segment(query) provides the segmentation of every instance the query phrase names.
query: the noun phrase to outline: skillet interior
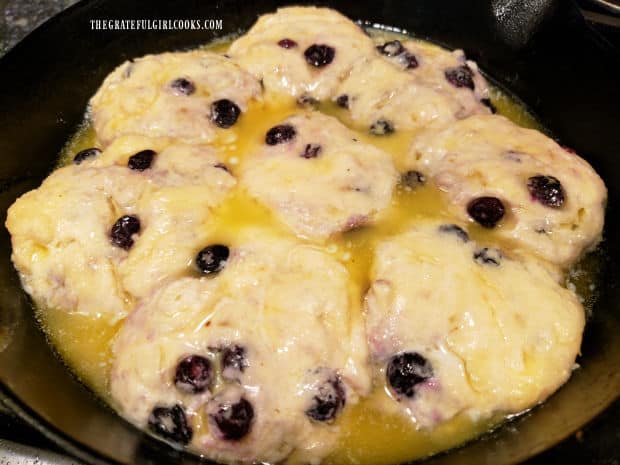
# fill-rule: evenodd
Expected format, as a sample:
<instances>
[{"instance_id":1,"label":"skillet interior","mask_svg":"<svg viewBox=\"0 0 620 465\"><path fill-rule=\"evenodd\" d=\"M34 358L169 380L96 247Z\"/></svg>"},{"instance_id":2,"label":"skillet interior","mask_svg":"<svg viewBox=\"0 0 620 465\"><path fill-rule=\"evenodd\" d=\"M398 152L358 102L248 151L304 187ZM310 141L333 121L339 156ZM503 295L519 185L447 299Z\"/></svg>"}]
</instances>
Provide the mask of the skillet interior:
<instances>
[{"instance_id":1,"label":"skillet interior","mask_svg":"<svg viewBox=\"0 0 620 465\"><path fill-rule=\"evenodd\" d=\"M613 240L620 232L620 220L615 216L620 200L620 160L615 153L620 145L620 85L620 58L585 26L572 4L534 1L521 2L531 15L509 10L511 1L469 2L442 0L390 0L382 3L351 0L278 2L274 0L257 1L249 5L242 0L125 2L118 0L91 0L74 7L36 31L0 61L0 208L3 214L18 195L37 186L50 171L59 150L81 120L86 103L106 74L123 60L148 53L185 48L204 43L221 34L247 29L259 15L286 3L328 4L353 18L397 26L448 46L460 47L498 82L518 95L564 144L573 147L591 162L607 183L610 201L606 224L605 265L598 302L586 330L580 368L565 387L531 414L498 431L489 438L429 461L434 464L514 464L548 447L575 430L607 406L620 393L620 326L618 272L620 245ZM195 463L197 459L178 452L138 432L97 401L71 375L53 355L33 319L31 309L10 262L8 235L3 228L0 234L0 391L3 400L68 450L91 463L119 462L128 464ZM223 19L224 31L90 31L90 20L100 18Z\"/></svg>"}]
</instances>

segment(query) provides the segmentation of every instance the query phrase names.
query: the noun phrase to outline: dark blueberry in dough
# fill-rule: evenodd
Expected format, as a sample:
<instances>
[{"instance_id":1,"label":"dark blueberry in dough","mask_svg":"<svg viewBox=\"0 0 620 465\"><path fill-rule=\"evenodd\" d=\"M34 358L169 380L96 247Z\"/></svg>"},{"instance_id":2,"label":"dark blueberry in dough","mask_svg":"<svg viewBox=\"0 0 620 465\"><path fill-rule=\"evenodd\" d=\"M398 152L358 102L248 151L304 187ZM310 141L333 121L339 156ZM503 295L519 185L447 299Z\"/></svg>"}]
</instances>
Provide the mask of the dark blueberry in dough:
<instances>
[{"instance_id":1,"label":"dark blueberry in dough","mask_svg":"<svg viewBox=\"0 0 620 465\"><path fill-rule=\"evenodd\" d=\"M228 247L224 245L216 244L214 245L210 245L204 248L197 254L196 261L196 266L201 273L206 275L219 273L225 266L230 252Z\"/></svg>"},{"instance_id":2,"label":"dark blueberry in dough","mask_svg":"<svg viewBox=\"0 0 620 465\"><path fill-rule=\"evenodd\" d=\"M297 47L297 42L291 39L285 38L278 42L278 45L283 48L288 49Z\"/></svg>"},{"instance_id":3,"label":"dark blueberry in dough","mask_svg":"<svg viewBox=\"0 0 620 465\"><path fill-rule=\"evenodd\" d=\"M93 147L94 148L90 148L79 151L75 156L73 160L73 163L77 165L81 164L84 160L98 156L101 152L101 150Z\"/></svg>"},{"instance_id":4,"label":"dark blueberry in dough","mask_svg":"<svg viewBox=\"0 0 620 465\"><path fill-rule=\"evenodd\" d=\"M402 44L399 40L394 40L385 43L376 47L379 52L384 55L389 57L393 57L399 55L406 51Z\"/></svg>"},{"instance_id":5,"label":"dark blueberry in dough","mask_svg":"<svg viewBox=\"0 0 620 465\"><path fill-rule=\"evenodd\" d=\"M349 108L349 96L345 94L338 96L336 100L336 103L339 107L347 109Z\"/></svg>"},{"instance_id":6,"label":"dark blueberry in dough","mask_svg":"<svg viewBox=\"0 0 620 465\"><path fill-rule=\"evenodd\" d=\"M222 354L222 365L224 369L230 369L238 371L243 372L248 365L246 357L246 349L243 347L235 344L224 348Z\"/></svg>"},{"instance_id":7,"label":"dark blueberry in dough","mask_svg":"<svg viewBox=\"0 0 620 465\"><path fill-rule=\"evenodd\" d=\"M498 249L485 247L474 252L473 258L476 262L480 264L485 265L499 266L501 262L502 254Z\"/></svg>"},{"instance_id":8,"label":"dark blueberry in dough","mask_svg":"<svg viewBox=\"0 0 620 465\"><path fill-rule=\"evenodd\" d=\"M250 402L242 397L238 402L234 403L228 402L223 402L219 404L215 412L209 414L210 419L218 429L223 439L232 440L238 440L247 435L250 430L254 416L254 410Z\"/></svg>"},{"instance_id":9,"label":"dark blueberry in dough","mask_svg":"<svg viewBox=\"0 0 620 465\"><path fill-rule=\"evenodd\" d=\"M302 94L297 100L297 104L302 107L315 107L319 105L320 101L310 95L306 94Z\"/></svg>"},{"instance_id":10,"label":"dark blueberry in dough","mask_svg":"<svg viewBox=\"0 0 620 465\"><path fill-rule=\"evenodd\" d=\"M301 155L302 158L309 159L318 157L322 149L320 145L316 144L307 144L305 147L304 151Z\"/></svg>"},{"instance_id":11,"label":"dark blueberry in dough","mask_svg":"<svg viewBox=\"0 0 620 465\"><path fill-rule=\"evenodd\" d=\"M129 158L127 166L133 170L140 171L144 171L150 168L156 154L156 152L152 150L147 149L139 152Z\"/></svg>"},{"instance_id":12,"label":"dark blueberry in dough","mask_svg":"<svg viewBox=\"0 0 620 465\"><path fill-rule=\"evenodd\" d=\"M237 121L241 113L240 108L233 102L227 99L222 99L216 101L211 104L211 120L219 127L225 129L232 127Z\"/></svg>"},{"instance_id":13,"label":"dark blueberry in dough","mask_svg":"<svg viewBox=\"0 0 620 465\"><path fill-rule=\"evenodd\" d=\"M321 44L315 44L310 46L305 50L304 55L307 62L311 65L315 67L321 67L325 66L329 64L333 61L335 54L335 49L327 45Z\"/></svg>"},{"instance_id":14,"label":"dark blueberry in dough","mask_svg":"<svg viewBox=\"0 0 620 465\"><path fill-rule=\"evenodd\" d=\"M528 189L533 199L550 208L560 208L563 206L565 199L565 194L560 181L555 177L547 175L538 175L529 178L527 184Z\"/></svg>"},{"instance_id":15,"label":"dark blueberry in dough","mask_svg":"<svg viewBox=\"0 0 620 465\"><path fill-rule=\"evenodd\" d=\"M346 397L344 387L340 377L337 376L328 380L318 388L318 391L313 398L312 405L305 412L308 417L316 421L323 422L328 422L334 419L344 406Z\"/></svg>"},{"instance_id":16,"label":"dark blueberry in dough","mask_svg":"<svg viewBox=\"0 0 620 465\"><path fill-rule=\"evenodd\" d=\"M426 181L425 175L415 170L409 170L401 175L400 183L404 187L412 190L424 185Z\"/></svg>"},{"instance_id":17,"label":"dark blueberry in dough","mask_svg":"<svg viewBox=\"0 0 620 465\"><path fill-rule=\"evenodd\" d=\"M183 407L177 404L172 407L166 407L158 406L153 409L148 419L148 425L150 430L156 434L166 439L185 445L191 441L193 434L192 428L188 423Z\"/></svg>"},{"instance_id":18,"label":"dark blueberry in dough","mask_svg":"<svg viewBox=\"0 0 620 465\"><path fill-rule=\"evenodd\" d=\"M470 201L467 207L467 211L470 217L482 226L486 228L493 228L503 217L505 213L505 208L502 202L498 198L492 197L480 197Z\"/></svg>"},{"instance_id":19,"label":"dark blueberry in dough","mask_svg":"<svg viewBox=\"0 0 620 465\"><path fill-rule=\"evenodd\" d=\"M433 371L430 362L421 355L415 352L404 352L393 356L387 364L386 375L389 386L396 394L405 396L410 398L414 396L414 389L416 385L425 381L433 376Z\"/></svg>"},{"instance_id":20,"label":"dark blueberry in dough","mask_svg":"<svg viewBox=\"0 0 620 465\"><path fill-rule=\"evenodd\" d=\"M446 78L450 83L456 87L461 88L465 88L474 89L473 73L471 69L466 65L456 67L452 68L448 68L444 73Z\"/></svg>"},{"instance_id":21,"label":"dark blueberry in dough","mask_svg":"<svg viewBox=\"0 0 620 465\"><path fill-rule=\"evenodd\" d=\"M464 242L469 242L469 235L464 229L459 226L455 224L444 224L439 226L438 230L442 233L448 234L452 234L454 235Z\"/></svg>"},{"instance_id":22,"label":"dark blueberry in dough","mask_svg":"<svg viewBox=\"0 0 620 465\"><path fill-rule=\"evenodd\" d=\"M371 134L376 135L389 135L395 131L393 124L389 121L384 119L379 119L370 126L370 130Z\"/></svg>"},{"instance_id":23,"label":"dark blueberry in dough","mask_svg":"<svg viewBox=\"0 0 620 465\"><path fill-rule=\"evenodd\" d=\"M293 126L286 124L273 126L266 134L265 142L269 145L276 145L287 142L295 138L296 134L296 130Z\"/></svg>"},{"instance_id":24,"label":"dark blueberry in dough","mask_svg":"<svg viewBox=\"0 0 620 465\"><path fill-rule=\"evenodd\" d=\"M229 167L223 163L215 163L217 164L213 165L214 167L222 170L228 172L226 173L232 174L232 173Z\"/></svg>"},{"instance_id":25,"label":"dark blueberry in dough","mask_svg":"<svg viewBox=\"0 0 620 465\"><path fill-rule=\"evenodd\" d=\"M419 65L418 61L415 55L412 54L408 52L406 52L402 55L401 59L407 70L408 69L414 69L418 67Z\"/></svg>"},{"instance_id":26,"label":"dark blueberry in dough","mask_svg":"<svg viewBox=\"0 0 620 465\"><path fill-rule=\"evenodd\" d=\"M110 233L111 240L113 244L123 249L128 250L131 248L134 243L132 236L140 231L140 221L136 216L124 215L118 219L112 227Z\"/></svg>"},{"instance_id":27,"label":"dark blueberry in dough","mask_svg":"<svg viewBox=\"0 0 620 465\"><path fill-rule=\"evenodd\" d=\"M482 98L480 101L481 103L490 109L490 110L493 114L497 113L497 110L495 106L489 98Z\"/></svg>"},{"instance_id":28,"label":"dark blueberry in dough","mask_svg":"<svg viewBox=\"0 0 620 465\"><path fill-rule=\"evenodd\" d=\"M185 78L178 78L170 82L170 86L176 94L183 95L190 95L194 93L196 89L192 81Z\"/></svg>"},{"instance_id":29,"label":"dark blueberry in dough","mask_svg":"<svg viewBox=\"0 0 620 465\"><path fill-rule=\"evenodd\" d=\"M190 393L200 393L210 388L213 376L211 363L209 359L199 355L190 355L181 360L177 366L174 381L175 386L182 391Z\"/></svg>"}]
</instances>

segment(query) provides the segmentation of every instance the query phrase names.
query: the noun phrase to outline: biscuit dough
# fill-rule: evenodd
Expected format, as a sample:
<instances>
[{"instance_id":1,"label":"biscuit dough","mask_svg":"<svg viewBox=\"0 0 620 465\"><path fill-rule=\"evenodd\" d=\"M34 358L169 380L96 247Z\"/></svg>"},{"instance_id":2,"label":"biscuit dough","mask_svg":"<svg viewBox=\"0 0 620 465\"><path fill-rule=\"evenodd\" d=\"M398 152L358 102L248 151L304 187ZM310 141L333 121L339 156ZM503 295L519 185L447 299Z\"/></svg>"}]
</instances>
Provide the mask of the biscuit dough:
<instances>
[{"instance_id":1,"label":"biscuit dough","mask_svg":"<svg viewBox=\"0 0 620 465\"><path fill-rule=\"evenodd\" d=\"M295 97L303 96L321 101L331 98L338 84L356 61L362 57L375 55L374 43L358 25L334 10L314 7L289 7L278 9L276 13L261 16L254 26L245 34L233 42L229 50L230 55L257 78L262 81L267 91L289 94ZM333 50L333 56L330 60L328 51L323 65L317 66L309 63L305 56L306 51L313 45L326 46ZM289 43L280 42L287 39Z\"/></svg>"},{"instance_id":2,"label":"biscuit dough","mask_svg":"<svg viewBox=\"0 0 620 465\"><path fill-rule=\"evenodd\" d=\"M378 53L357 60L351 71L338 87L334 98L339 105L345 107L353 123L362 129L377 133L377 124L389 125L388 131L417 130L429 127L441 127L474 114L486 114L491 111L479 101L488 97L488 86L474 62L468 61L461 49L450 52L433 45L415 41L391 41L377 40L378 47L386 47L386 53L394 56L388 56ZM458 87L448 81L445 74L451 70L469 73L471 88L466 86ZM410 60L415 60L415 67L408 68Z\"/></svg>"},{"instance_id":3,"label":"biscuit dough","mask_svg":"<svg viewBox=\"0 0 620 465\"><path fill-rule=\"evenodd\" d=\"M153 137L171 137L189 144L209 144L218 138L230 139L234 137L228 128L222 128L213 122L214 102L227 99L239 107L241 118L251 101L261 98L262 91L259 82L230 59L212 52L196 50L196 51L148 55L119 65L105 80L90 102L91 115L99 141L105 146L109 144L118 136L135 134Z\"/></svg>"},{"instance_id":4,"label":"biscuit dough","mask_svg":"<svg viewBox=\"0 0 620 465\"><path fill-rule=\"evenodd\" d=\"M464 221L470 219L466 207L472 200L486 195L499 198L507 211L504 218L493 230L497 236L512 241L516 250L532 253L552 263L567 268L582 256L584 252L595 247L601 239L607 193L603 181L586 161L539 132L517 126L504 117L495 115L477 115L457 122L443 130L426 132L415 139L409 157L409 166L431 177L438 188L447 193L453 207L454 216ZM552 176L561 182L564 200L561 206L551 207L544 204L534 196L528 187L528 179L536 176Z\"/></svg>"},{"instance_id":5,"label":"biscuit dough","mask_svg":"<svg viewBox=\"0 0 620 465\"><path fill-rule=\"evenodd\" d=\"M541 402L569 378L579 350L584 323L584 311L576 296L558 284L553 276L535 260L515 260L505 252L480 245L438 222L420 222L411 230L380 243L375 250L370 289L365 299L366 325L371 356L385 379L385 367L392 356L406 352L418 353L431 364L431 375L415 384L411 396L391 392L395 402L386 408L398 408L412 417L419 426L429 429L461 412L475 418L486 417L497 412L507 414L519 412Z\"/></svg>"},{"instance_id":6,"label":"biscuit dough","mask_svg":"<svg viewBox=\"0 0 620 465\"><path fill-rule=\"evenodd\" d=\"M179 279L156 291L137 308L124 325L114 344L115 361L111 379L111 395L123 414L138 425L145 427L153 407L182 405L193 434L192 445L213 460L276 463L295 451L301 457L320 458L332 449L336 434L331 421L315 421L305 414L324 383L338 379L344 391L344 409L370 390L370 379L366 362L367 354L359 301L351 286L346 268L327 254L315 248L257 230L250 230L229 242L230 256L223 270L214 277L190 277ZM225 440L207 416L222 399L245 399L253 406L254 417L248 434L239 440ZM195 353L212 360L216 379L210 388L201 393L188 393L174 385L175 371L180 360ZM242 370L225 366L221 352L234 346L242 348L245 361Z\"/></svg>"},{"instance_id":7,"label":"biscuit dough","mask_svg":"<svg viewBox=\"0 0 620 465\"><path fill-rule=\"evenodd\" d=\"M274 145L264 144L259 150L248 157L241 172L241 182L253 196L273 210L279 218L299 236L314 239L324 239L333 234L372 222L374 215L390 204L392 192L397 180L397 174L389 154L356 139L356 134L333 118L316 112L308 112L293 116L283 121L281 125L294 127L295 135L291 140Z\"/></svg>"}]
</instances>

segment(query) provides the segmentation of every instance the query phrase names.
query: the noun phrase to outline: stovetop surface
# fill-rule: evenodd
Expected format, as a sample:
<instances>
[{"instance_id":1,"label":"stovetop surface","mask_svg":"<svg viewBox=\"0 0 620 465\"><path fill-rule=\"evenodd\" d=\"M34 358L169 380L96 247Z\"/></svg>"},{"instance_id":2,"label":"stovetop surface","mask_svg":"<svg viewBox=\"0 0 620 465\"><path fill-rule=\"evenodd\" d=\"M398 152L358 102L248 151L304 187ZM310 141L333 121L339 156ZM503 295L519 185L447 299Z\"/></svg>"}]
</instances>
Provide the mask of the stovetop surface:
<instances>
[{"instance_id":1,"label":"stovetop surface","mask_svg":"<svg viewBox=\"0 0 620 465\"><path fill-rule=\"evenodd\" d=\"M558 445L527 461L522 465L620 465L620 399L614 402L606 411L576 433ZM8 464L13 465L80 465L80 462L66 455L44 436L13 415L0 404L0 465ZM77 0L0 0L0 56L45 20L77 2ZM603 6L597 6L594 0L583 0L579 2L583 13L590 26L620 50L620 15L616 16Z\"/></svg>"}]
</instances>

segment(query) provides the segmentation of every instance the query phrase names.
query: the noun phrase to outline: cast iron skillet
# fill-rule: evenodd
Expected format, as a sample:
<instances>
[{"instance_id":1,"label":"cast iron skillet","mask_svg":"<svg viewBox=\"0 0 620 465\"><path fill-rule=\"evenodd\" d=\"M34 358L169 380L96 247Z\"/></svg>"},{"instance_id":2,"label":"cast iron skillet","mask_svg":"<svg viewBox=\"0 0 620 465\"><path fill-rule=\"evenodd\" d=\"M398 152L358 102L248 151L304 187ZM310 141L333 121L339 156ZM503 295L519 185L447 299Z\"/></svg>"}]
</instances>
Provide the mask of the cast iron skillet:
<instances>
[{"instance_id":1,"label":"cast iron skillet","mask_svg":"<svg viewBox=\"0 0 620 465\"><path fill-rule=\"evenodd\" d=\"M329 4L354 19L403 28L450 47L460 47L498 82L519 96L560 140L587 158L606 181L610 198L606 224L605 263L598 301L587 327L580 364L569 383L540 408L484 439L430 460L434 464L509 464L519 462L556 443L607 407L620 394L620 329L618 273L620 221L616 216L620 193L620 110L620 62L619 55L587 28L570 2L540 1L387 0L383 2L357 0L307 1L257 0L249 4L242 0L127 1L119 0L94 0L80 3L35 31L0 61L0 211L4 212L18 195L37 186L53 167L58 151L80 122L87 102L107 73L125 59L151 53L192 47L224 34L246 30L260 15L286 3ZM35 427L70 452L89 463L158 464L173 462L193 465L199 459L173 449L130 426L94 398L54 356L33 319L32 310L10 262L8 233L2 228L0 242L0 399ZM91 31L90 19L222 18L224 31Z\"/></svg>"}]
</instances>

